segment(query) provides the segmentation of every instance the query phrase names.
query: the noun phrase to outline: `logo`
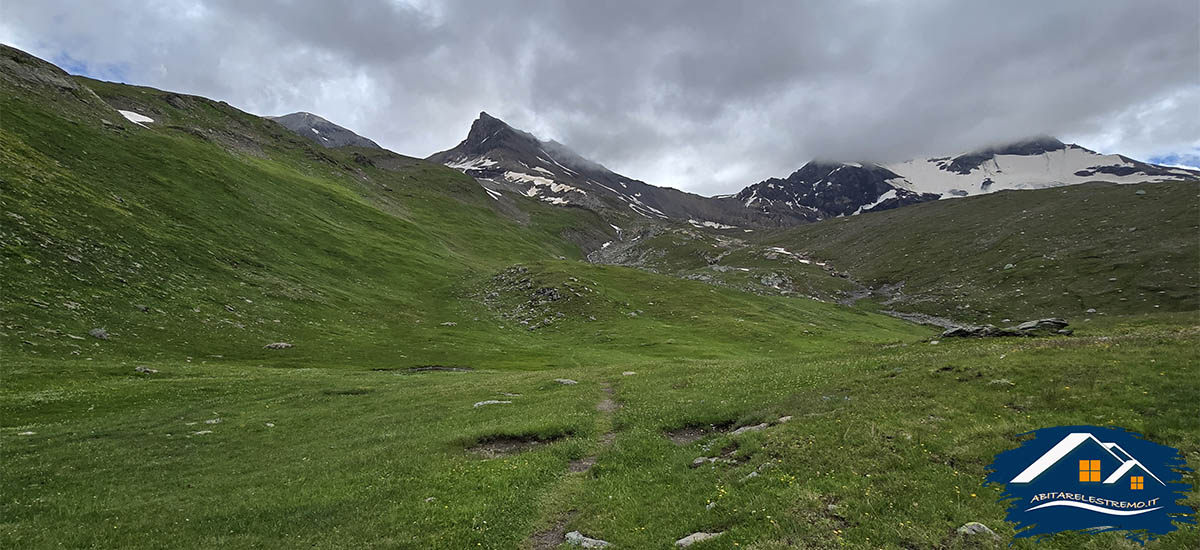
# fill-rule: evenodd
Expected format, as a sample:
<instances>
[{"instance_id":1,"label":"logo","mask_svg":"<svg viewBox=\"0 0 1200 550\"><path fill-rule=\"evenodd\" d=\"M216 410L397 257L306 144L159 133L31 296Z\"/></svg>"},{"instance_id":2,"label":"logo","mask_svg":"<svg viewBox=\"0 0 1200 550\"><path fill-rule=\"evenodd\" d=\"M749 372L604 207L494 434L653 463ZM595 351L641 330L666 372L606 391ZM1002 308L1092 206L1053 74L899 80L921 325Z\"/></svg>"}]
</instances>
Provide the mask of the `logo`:
<instances>
[{"instance_id":1,"label":"logo","mask_svg":"<svg viewBox=\"0 0 1200 550\"><path fill-rule=\"evenodd\" d=\"M1017 537L1043 537L1063 531L1082 531L1086 532L1127 531L1126 537L1142 543L1175 530L1178 524L1196 523L1190 508L1176 503L1190 488L1181 478L1189 469L1176 449L1143 439L1140 435L1115 427L1065 426L1040 429L1023 435L1033 435L1018 448L1000 453L993 462L986 483L1004 485L1005 491L999 500L1010 501L1007 520L1017 525Z\"/></svg>"}]
</instances>

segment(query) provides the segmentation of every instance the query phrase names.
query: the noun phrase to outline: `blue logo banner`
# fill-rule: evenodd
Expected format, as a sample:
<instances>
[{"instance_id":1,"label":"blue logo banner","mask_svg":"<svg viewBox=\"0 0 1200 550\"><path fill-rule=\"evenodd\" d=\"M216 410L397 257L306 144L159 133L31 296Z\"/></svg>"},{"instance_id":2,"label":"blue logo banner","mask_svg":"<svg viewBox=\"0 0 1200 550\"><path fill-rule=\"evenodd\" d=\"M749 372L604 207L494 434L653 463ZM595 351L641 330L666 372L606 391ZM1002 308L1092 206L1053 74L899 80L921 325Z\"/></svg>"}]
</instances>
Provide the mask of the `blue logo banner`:
<instances>
[{"instance_id":1,"label":"blue logo banner","mask_svg":"<svg viewBox=\"0 0 1200 550\"><path fill-rule=\"evenodd\" d=\"M1000 501L1010 501L1007 520L1017 525L1017 538L1046 536L1063 531L1083 531L1088 532L1127 531L1126 536L1141 543L1175 530L1178 524L1195 523L1189 507L1177 503L1191 487L1182 478L1189 469L1176 449L1146 440L1138 434L1119 428L1080 425L1044 428L1021 435L1030 437L1020 447L1000 453L993 462L986 483L1003 485L1005 489Z\"/></svg>"}]
</instances>

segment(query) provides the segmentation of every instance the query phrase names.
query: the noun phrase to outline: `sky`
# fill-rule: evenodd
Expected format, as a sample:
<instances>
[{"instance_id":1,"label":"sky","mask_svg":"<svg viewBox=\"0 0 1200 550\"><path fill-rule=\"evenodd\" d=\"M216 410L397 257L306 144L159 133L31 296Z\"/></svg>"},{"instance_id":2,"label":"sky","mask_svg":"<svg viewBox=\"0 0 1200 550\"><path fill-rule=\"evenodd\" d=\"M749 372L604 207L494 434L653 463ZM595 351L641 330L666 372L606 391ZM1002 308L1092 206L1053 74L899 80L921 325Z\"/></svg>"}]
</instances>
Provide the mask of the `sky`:
<instances>
[{"instance_id":1,"label":"sky","mask_svg":"<svg viewBox=\"0 0 1200 550\"><path fill-rule=\"evenodd\" d=\"M263 116L307 110L353 130L399 153L422 157L457 145L481 110L546 139L553 139L625 176L707 195L732 192L769 177L784 177L811 159L884 162L955 153L1044 133L1099 151L1170 164L1200 165L1200 3L1194 0L969 2L918 0L760 1L745 3L687 0L564 2L509 0L361 0L342 2L291 0L36 1L0 3L0 40L79 74L205 96Z\"/></svg>"}]
</instances>

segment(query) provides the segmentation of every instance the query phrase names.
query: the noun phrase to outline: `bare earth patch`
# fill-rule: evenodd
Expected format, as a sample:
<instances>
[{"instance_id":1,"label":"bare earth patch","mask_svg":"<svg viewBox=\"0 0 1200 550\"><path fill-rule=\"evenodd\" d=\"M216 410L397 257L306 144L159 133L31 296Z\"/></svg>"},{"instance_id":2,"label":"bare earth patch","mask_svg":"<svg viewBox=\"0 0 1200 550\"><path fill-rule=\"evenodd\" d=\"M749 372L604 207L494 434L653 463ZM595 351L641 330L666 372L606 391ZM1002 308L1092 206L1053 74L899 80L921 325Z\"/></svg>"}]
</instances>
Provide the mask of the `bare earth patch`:
<instances>
[{"instance_id":1,"label":"bare earth patch","mask_svg":"<svg viewBox=\"0 0 1200 550\"><path fill-rule=\"evenodd\" d=\"M535 436L499 436L482 440L467 449L468 453L487 459L496 458L515 455L555 441L566 436L561 435L546 439L540 439Z\"/></svg>"}]
</instances>

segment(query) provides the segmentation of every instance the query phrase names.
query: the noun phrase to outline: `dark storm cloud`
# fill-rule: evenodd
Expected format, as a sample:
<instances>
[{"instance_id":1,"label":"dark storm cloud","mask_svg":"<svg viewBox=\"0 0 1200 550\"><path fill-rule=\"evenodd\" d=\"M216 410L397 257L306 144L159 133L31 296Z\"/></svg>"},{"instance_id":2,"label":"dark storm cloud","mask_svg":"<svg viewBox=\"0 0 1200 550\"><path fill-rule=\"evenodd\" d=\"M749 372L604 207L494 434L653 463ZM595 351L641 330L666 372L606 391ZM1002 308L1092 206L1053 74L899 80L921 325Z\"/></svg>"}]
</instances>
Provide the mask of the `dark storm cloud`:
<instances>
[{"instance_id":1,"label":"dark storm cloud","mask_svg":"<svg viewBox=\"0 0 1200 550\"><path fill-rule=\"evenodd\" d=\"M730 192L767 177L785 175L813 157L885 161L963 150L1038 133L1049 133L1094 148L1141 157L1194 151L1200 144L1200 7L1192 0L1161 2L758 2L742 5L726 2L359 1L343 3L274 0L190 2L7 2L0 10L0 40L97 76L214 97L263 115L308 110L349 127L399 152L421 156L456 145L480 109L566 145L626 175L704 193Z\"/></svg>"}]
</instances>

